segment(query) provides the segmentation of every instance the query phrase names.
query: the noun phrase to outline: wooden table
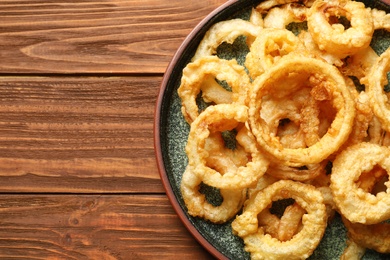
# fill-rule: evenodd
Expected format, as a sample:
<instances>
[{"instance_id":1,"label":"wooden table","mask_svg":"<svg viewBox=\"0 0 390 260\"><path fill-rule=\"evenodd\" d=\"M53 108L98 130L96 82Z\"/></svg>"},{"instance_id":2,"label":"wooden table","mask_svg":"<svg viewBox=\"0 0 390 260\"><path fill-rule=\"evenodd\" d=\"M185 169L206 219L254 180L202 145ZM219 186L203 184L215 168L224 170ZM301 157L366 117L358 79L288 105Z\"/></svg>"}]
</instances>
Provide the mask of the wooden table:
<instances>
[{"instance_id":1,"label":"wooden table","mask_svg":"<svg viewBox=\"0 0 390 260\"><path fill-rule=\"evenodd\" d=\"M209 259L213 258L196 241L179 220L165 194L156 165L153 142L154 107L163 73L176 50L189 32L208 14L227 0L84 0L80 1L60 0L0 0L0 212L0 259Z\"/></svg>"}]
</instances>

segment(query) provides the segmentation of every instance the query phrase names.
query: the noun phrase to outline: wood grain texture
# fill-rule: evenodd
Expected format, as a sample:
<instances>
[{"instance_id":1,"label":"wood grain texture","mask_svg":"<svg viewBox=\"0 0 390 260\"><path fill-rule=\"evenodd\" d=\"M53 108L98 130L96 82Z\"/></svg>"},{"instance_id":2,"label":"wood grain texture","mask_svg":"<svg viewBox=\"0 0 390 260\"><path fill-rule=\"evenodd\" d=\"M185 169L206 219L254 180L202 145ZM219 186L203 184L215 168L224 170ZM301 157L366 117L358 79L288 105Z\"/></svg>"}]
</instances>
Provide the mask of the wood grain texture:
<instances>
[{"instance_id":1,"label":"wood grain texture","mask_svg":"<svg viewBox=\"0 0 390 260\"><path fill-rule=\"evenodd\" d=\"M187 257L189 259L212 259L210 255L196 242L180 222L165 196L26 196L16 196L0 196L0 259L10 259L14 257L21 259L72 259L76 260L89 259L174 259Z\"/></svg>"},{"instance_id":2,"label":"wood grain texture","mask_svg":"<svg viewBox=\"0 0 390 260\"><path fill-rule=\"evenodd\" d=\"M157 170L153 142L154 108L163 73L172 57L186 36L202 19L227 0L84 0L80 1L60 0L0 0L0 259L100 259L104 260L139 259L212 259L183 226L168 200Z\"/></svg>"},{"instance_id":3,"label":"wood grain texture","mask_svg":"<svg viewBox=\"0 0 390 260\"><path fill-rule=\"evenodd\" d=\"M162 193L163 190L156 166L153 141L154 108L161 77L4 77L0 77L0 192L10 192L14 191L33 192L142 192Z\"/></svg>"},{"instance_id":4,"label":"wood grain texture","mask_svg":"<svg viewBox=\"0 0 390 260\"><path fill-rule=\"evenodd\" d=\"M0 73L116 73L163 73L168 63L176 50L187 35L204 17L227 0L202 0L192 1L172 0L168 1L154 0L113 0L81 1L64 1L60 0L52 1L13 1L1 0L0 5Z\"/></svg>"}]
</instances>

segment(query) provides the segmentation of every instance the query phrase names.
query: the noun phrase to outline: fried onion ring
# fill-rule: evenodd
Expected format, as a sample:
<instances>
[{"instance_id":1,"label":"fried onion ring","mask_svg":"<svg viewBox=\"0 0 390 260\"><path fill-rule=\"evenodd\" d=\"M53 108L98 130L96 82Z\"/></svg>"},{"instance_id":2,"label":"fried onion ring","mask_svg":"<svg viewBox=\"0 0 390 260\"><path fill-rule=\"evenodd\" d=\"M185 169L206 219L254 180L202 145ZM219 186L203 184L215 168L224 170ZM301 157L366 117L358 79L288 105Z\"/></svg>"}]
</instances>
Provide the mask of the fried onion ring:
<instances>
[{"instance_id":1,"label":"fried onion ring","mask_svg":"<svg viewBox=\"0 0 390 260\"><path fill-rule=\"evenodd\" d=\"M298 0L266 0L257 5L255 8L259 13L264 13L277 6L292 3L300 1Z\"/></svg>"},{"instance_id":2,"label":"fried onion ring","mask_svg":"<svg viewBox=\"0 0 390 260\"><path fill-rule=\"evenodd\" d=\"M368 84L367 89L367 93L370 98L370 103L374 113L375 114L385 130L389 132L390 130L390 105L388 100L389 98L387 94L384 89L384 85L388 84L387 73L390 69L390 48L381 54L376 64L373 65L371 72L367 78Z\"/></svg>"},{"instance_id":3,"label":"fried onion ring","mask_svg":"<svg viewBox=\"0 0 390 260\"><path fill-rule=\"evenodd\" d=\"M390 183L385 183L387 190L386 192L380 192L375 195L368 192L359 187L357 182L363 173L371 170L377 165L381 167L388 173L390 172L390 148L370 143L366 143L362 142L353 146L349 147L337 156L333 163L330 186L332 191L335 203L342 215L350 221L365 224L376 224L390 218Z\"/></svg>"},{"instance_id":4,"label":"fried onion ring","mask_svg":"<svg viewBox=\"0 0 390 260\"><path fill-rule=\"evenodd\" d=\"M215 206L208 202L205 195L199 192L199 187L202 182L200 178L191 171L191 167L187 166L182 178L180 189L181 189L181 193L189 214L195 217L200 217L215 223L224 223L236 215L239 210L241 209L243 204L246 199L246 190L225 190L221 189L220 191L223 201L221 205Z\"/></svg>"},{"instance_id":5,"label":"fried onion ring","mask_svg":"<svg viewBox=\"0 0 390 260\"><path fill-rule=\"evenodd\" d=\"M190 63L184 68L180 86L177 91L182 102L182 113L187 122L190 123L199 115L199 109L196 100L197 96L205 85L204 82L210 80L210 77L221 81L225 80L232 90L232 102L235 102L244 104L246 96L246 93L250 85L250 80L243 67L238 64L235 60L224 60L214 56L208 56L197 60L197 61ZM218 91L231 93L219 85Z\"/></svg>"},{"instance_id":6,"label":"fried onion ring","mask_svg":"<svg viewBox=\"0 0 390 260\"><path fill-rule=\"evenodd\" d=\"M375 8L373 9L371 9L372 16L375 30L381 29L390 30L390 14L387 13L383 10L379 10Z\"/></svg>"},{"instance_id":7,"label":"fried onion ring","mask_svg":"<svg viewBox=\"0 0 390 260\"><path fill-rule=\"evenodd\" d=\"M205 109L195 120L191 125L190 131L186 147L186 152L188 156L189 164L193 170L202 180L205 184L222 189L240 189L249 187L255 185L258 180L265 172L268 166L268 162L261 154L257 148L254 138L250 135L248 138L253 138L252 142L246 142L242 144L245 150L249 152L251 160L245 165L236 167L232 165L228 167L228 172L222 173L207 166L207 159L210 154L205 148L206 139L210 136L211 133L231 130L238 127L246 122L248 118L247 107L243 105L231 104L218 104L220 105L211 106ZM249 131L245 132L249 135ZM246 127L245 125L240 127Z\"/></svg>"},{"instance_id":8,"label":"fried onion ring","mask_svg":"<svg viewBox=\"0 0 390 260\"><path fill-rule=\"evenodd\" d=\"M237 18L238 19L233 19L219 22L213 25L206 33L199 45L192 59L193 62L198 59L206 56L210 56L216 54L218 46L225 42L231 44L240 36L247 36L247 42L249 43L253 42L260 32L262 27L258 26L248 21Z\"/></svg>"},{"instance_id":9,"label":"fried onion ring","mask_svg":"<svg viewBox=\"0 0 390 260\"><path fill-rule=\"evenodd\" d=\"M348 235L354 242L362 247L372 249L378 252L383 253L390 253L390 223L381 223L369 225L358 223L352 223L347 219L343 217L342 220L348 231Z\"/></svg>"},{"instance_id":10,"label":"fried onion ring","mask_svg":"<svg viewBox=\"0 0 390 260\"><path fill-rule=\"evenodd\" d=\"M262 29L262 33L258 36L250 47L250 51L247 55L245 63L251 77L253 79L262 74L266 70L270 68L275 62L283 56L295 50L299 46L300 42L296 36L292 32L285 29L270 28Z\"/></svg>"},{"instance_id":11,"label":"fried onion ring","mask_svg":"<svg viewBox=\"0 0 390 260\"><path fill-rule=\"evenodd\" d=\"M263 26L266 28L276 28L285 29L289 24L294 22L298 23L306 21L306 12L308 8L302 5L294 3L290 3L281 6L272 8L267 14L264 18L264 22Z\"/></svg>"},{"instance_id":12,"label":"fried onion ring","mask_svg":"<svg viewBox=\"0 0 390 260\"><path fill-rule=\"evenodd\" d=\"M242 214L237 216L232 223L233 232L244 239L245 246L245 250L251 253L251 258L256 259L305 259L310 256L319 243L323 235L327 225L325 207L321 193L314 188L313 186L297 182L286 180L282 180L272 184L249 199ZM302 229L289 240L284 242L272 237L268 234L265 234L263 229L259 228L257 215L269 206L271 202L287 198L291 198L307 212L302 216Z\"/></svg>"},{"instance_id":13,"label":"fried onion ring","mask_svg":"<svg viewBox=\"0 0 390 260\"><path fill-rule=\"evenodd\" d=\"M268 153L280 161L290 166L298 167L306 165L319 163L337 150L347 139L351 131L351 127L355 114L354 103L350 93L342 76L337 69L325 62L317 59L298 55L290 55L279 59L281 60L253 82L253 87L251 91L249 103L249 121L250 127L260 146ZM303 87L308 87L310 85L312 89L311 94L318 100L331 100L332 107L336 109L337 112L331 126L318 142L306 148L301 148L293 149L284 147L277 136L271 135L271 128L261 117L262 105L266 99L281 98L285 95L290 95Z\"/></svg>"},{"instance_id":14,"label":"fried onion ring","mask_svg":"<svg viewBox=\"0 0 390 260\"><path fill-rule=\"evenodd\" d=\"M354 1L333 1L317 0L309 10L307 19L308 23L308 28L319 48L328 52L336 55L340 58L344 58L355 53L364 48L368 47L371 41L372 36L374 32L374 25L370 10L366 8L363 3ZM338 18L344 16L350 21L351 27L347 28L347 29L340 23L331 24L330 19L334 17Z\"/></svg>"}]
</instances>

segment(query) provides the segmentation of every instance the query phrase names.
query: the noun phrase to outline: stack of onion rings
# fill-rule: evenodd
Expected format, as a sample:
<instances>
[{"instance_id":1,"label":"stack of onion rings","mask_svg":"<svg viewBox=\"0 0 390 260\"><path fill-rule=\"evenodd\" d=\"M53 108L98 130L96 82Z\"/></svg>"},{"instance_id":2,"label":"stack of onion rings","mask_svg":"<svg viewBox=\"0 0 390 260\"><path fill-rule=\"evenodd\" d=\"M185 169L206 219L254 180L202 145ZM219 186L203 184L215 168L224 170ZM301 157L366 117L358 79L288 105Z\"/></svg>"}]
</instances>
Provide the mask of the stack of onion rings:
<instances>
[{"instance_id":1,"label":"stack of onion rings","mask_svg":"<svg viewBox=\"0 0 390 260\"><path fill-rule=\"evenodd\" d=\"M189 215L219 224L232 220L232 232L243 239L246 251L250 252L252 259L306 259L311 255L321 241L328 223L332 221L336 213L340 214L349 234L342 259L362 258L367 248L383 253L390 253L389 224L382 222L390 218L390 182L386 179L390 171L390 109L387 73L390 69L390 48L378 55L370 45L376 29L390 30L390 16L381 10L366 8L363 3L349 0L267 0L253 8L248 20L234 19L217 23L206 33L190 63L185 67L178 93L182 103L182 114L190 126L190 130L185 151L188 157L188 164L182 178L181 190ZM248 52L243 63L219 57L217 49L223 43L232 43L240 36L245 36ZM211 204L201 190L201 185L207 185L218 190L223 200L219 205ZM288 28L293 23L308 24L296 32ZM199 105L199 96L207 104L205 109ZM290 200L288 205L281 206L277 202Z\"/></svg>"}]
</instances>

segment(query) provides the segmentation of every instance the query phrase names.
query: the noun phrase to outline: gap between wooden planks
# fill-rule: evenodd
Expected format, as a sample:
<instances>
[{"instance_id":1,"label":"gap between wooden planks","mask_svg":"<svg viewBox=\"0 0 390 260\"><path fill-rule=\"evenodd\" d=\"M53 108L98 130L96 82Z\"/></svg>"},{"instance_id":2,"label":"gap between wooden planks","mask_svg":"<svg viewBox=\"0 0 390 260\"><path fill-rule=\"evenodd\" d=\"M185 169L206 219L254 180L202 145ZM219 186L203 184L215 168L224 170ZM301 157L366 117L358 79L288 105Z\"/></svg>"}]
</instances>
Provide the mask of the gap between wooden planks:
<instances>
[{"instance_id":1,"label":"gap between wooden planks","mask_svg":"<svg viewBox=\"0 0 390 260\"><path fill-rule=\"evenodd\" d=\"M163 190L156 166L153 142L154 107L161 77L7 77L0 77L0 181L0 192L103 192L161 193Z\"/></svg>"},{"instance_id":2,"label":"gap between wooden planks","mask_svg":"<svg viewBox=\"0 0 390 260\"><path fill-rule=\"evenodd\" d=\"M210 255L198 244L194 240L181 223L172 208L166 197L161 195L148 196L134 195L121 196L61 195L1 195L0 200L0 259L7 259L15 257L22 259L108 259L173 259L185 257L192 259L212 259Z\"/></svg>"}]
</instances>

